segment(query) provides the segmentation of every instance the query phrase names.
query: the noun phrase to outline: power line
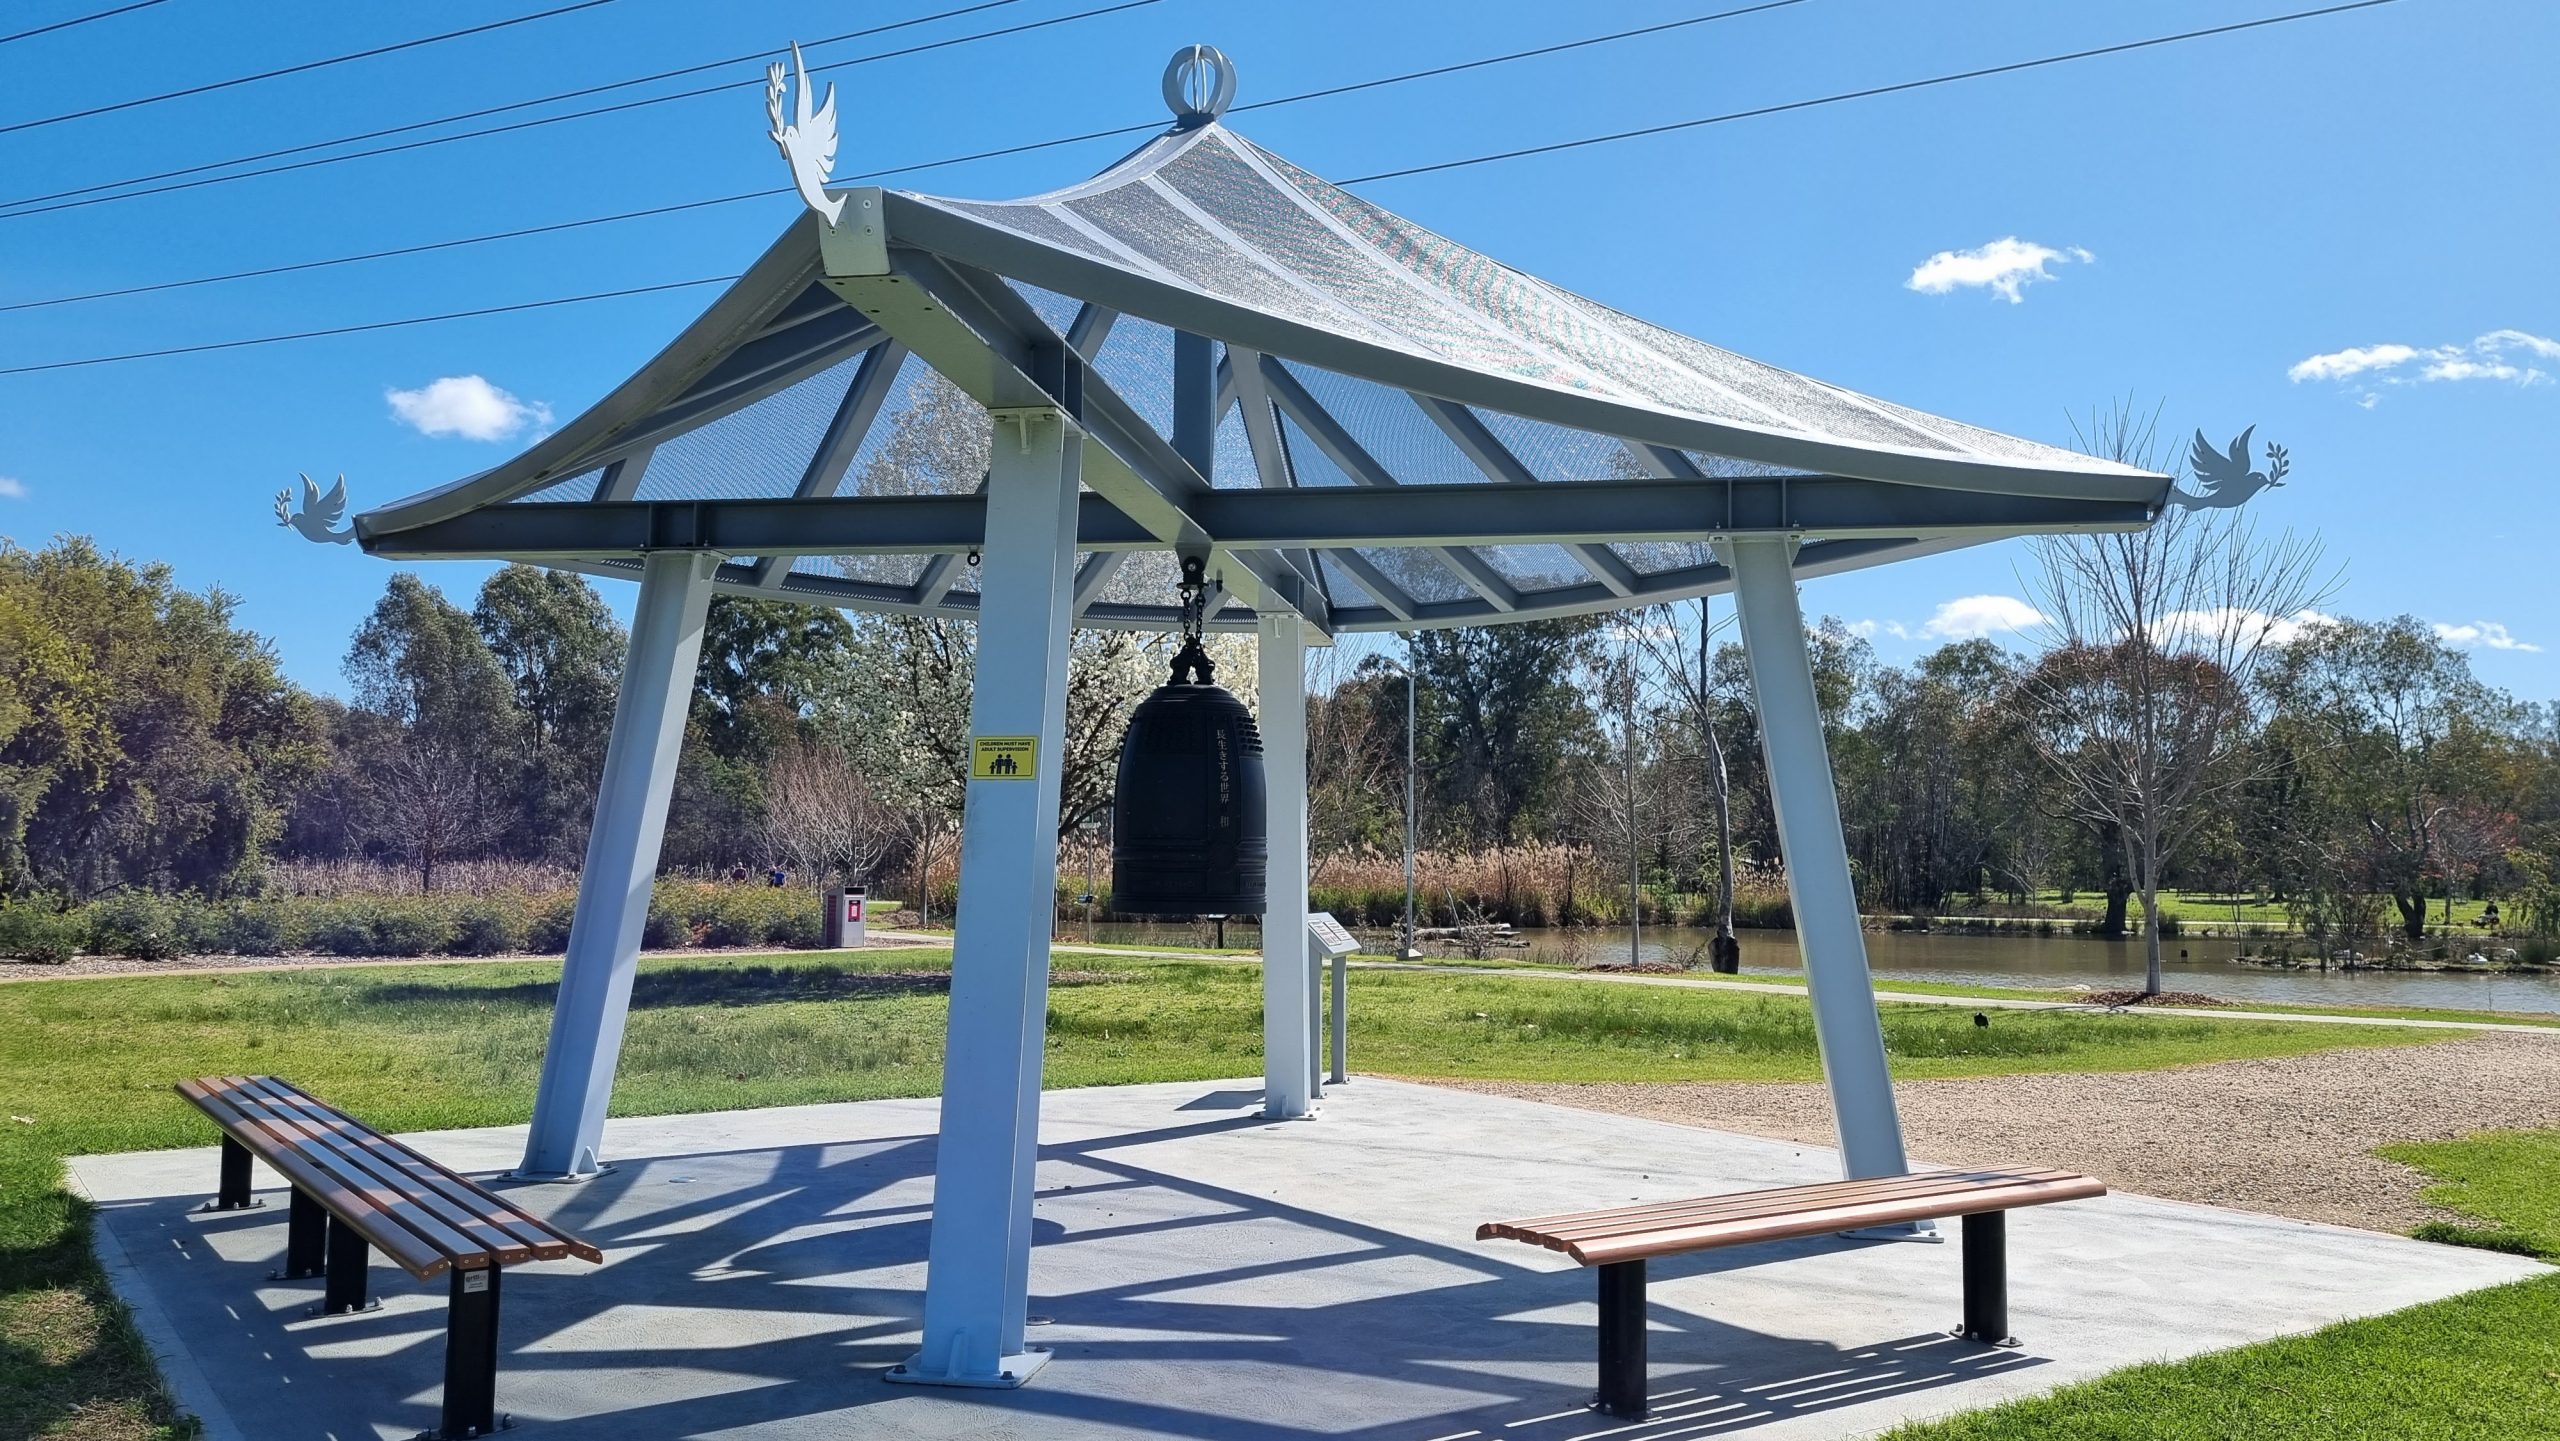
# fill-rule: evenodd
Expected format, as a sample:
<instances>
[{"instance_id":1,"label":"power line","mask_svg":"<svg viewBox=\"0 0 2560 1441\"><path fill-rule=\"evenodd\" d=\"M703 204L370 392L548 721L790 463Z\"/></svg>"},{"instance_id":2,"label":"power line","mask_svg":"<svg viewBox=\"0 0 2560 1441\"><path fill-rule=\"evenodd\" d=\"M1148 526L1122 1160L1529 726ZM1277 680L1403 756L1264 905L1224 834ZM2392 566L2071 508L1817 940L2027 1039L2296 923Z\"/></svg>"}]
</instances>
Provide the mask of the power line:
<instances>
[{"instance_id":1,"label":"power line","mask_svg":"<svg viewBox=\"0 0 2560 1441\"><path fill-rule=\"evenodd\" d=\"M0 215L3 221L110 203L146 195L156 196L275 174L286 173L544 127L554 124L635 110L686 99L763 86L760 79L728 82L559 115L547 116L446 135L187 181L180 184L40 205L31 200L22 208ZM1119 0L1115 3L1064 15L861 56L812 68L813 75L1069 24L1157 4L1164 0ZM609 0L585 0L592 4Z\"/></svg>"},{"instance_id":2,"label":"power line","mask_svg":"<svg viewBox=\"0 0 2560 1441\"><path fill-rule=\"evenodd\" d=\"M786 48L757 51L657 73L429 119L107 182L100 182L52 193L0 201L0 207L28 206L202 174L239 165L246 165L465 122L779 57L789 52ZM983 0L954 9L817 39L804 46L804 51L1014 4L1021 0ZM252 178L246 173L225 179Z\"/></svg>"},{"instance_id":3,"label":"power line","mask_svg":"<svg viewBox=\"0 0 2560 1441\"><path fill-rule=\"evenodd\" d=\"M2392 4L2399 0L2351 0L2347 3L1923 79L1677 122L1352 177L1335 183L1346 186L1432 173L1646 137L2011 73Z\"/></svg>"},{"instance_id":4,"label":"power line","mask_svg":"<svg viewBox=\"0 0 2560 1441\"><path fill-rule=\"evenodd\" d=\"M0 376L35 373L146 359L189 355L446 322L455 320L528 311L735 282L741 276L732 275L666 283L460 311L283 334L21 366L0 368Z\"/></svg>"},{"instance_id":5,"label":"power line","mask_svg":"<svg viewBox=\"0 0 2560 1441\"><path fill-rule=\"evenodd\" d=\"M214 92L464 38L610 4L614 0L577 0L556 8L433 35L129 100L0 126L3 135Z\"/></svg>"},{"instance_id":6,"label":"power line","mask_svg":"<svg viewBox=\"0 0 2560 1441\"><path fill-rule=\"evenodd\" d=\"M1484 164L1662 134L1712 124L1909 91L1966 79L1981 78L2378 7L2398 0L2353 0L2335 5L1925 79L1680 122L1355 177L1337 183L1345 186ZM737 276L701 279L296 333L2 368L0 376L40 372L267 345L525 311L732 282ZM1032 149L1069 142L1045 141L1017 149ZM1077 138L1093 138L1118 132L1104 131ZM1261 105L1288 103L1278 99Z\"/></svg>"},{"instance_id":7,"label":"power line","mask_svg":"<svg viewBox=\"0 0 2560 1441\"><path fill-rule=\"evenodd\" d=\"M791 194L792 186L783 186L465 237L201 277L2 304L0 314L391 259L716 207ZM1760 4L1353 83L1312 90L1233 107L1233 113L1273 108L1556 54L1800 4L1806 0L1767 0ZM1154 120L841 177L842 181L867 180L1161 130L1163 121Z\"/></svg>"},{"instance_id":8,"label":"power line","mask_svg":"<svg viewBox=\"0 0 2560 1441\"><path fill-rule=\"evenodd\" d=\"M6 35L0 35L0 45L7 44L75 27L164 3L166 0L133 0L133 2L105 10L71 18Z\"/></svg>"}]
</instances>

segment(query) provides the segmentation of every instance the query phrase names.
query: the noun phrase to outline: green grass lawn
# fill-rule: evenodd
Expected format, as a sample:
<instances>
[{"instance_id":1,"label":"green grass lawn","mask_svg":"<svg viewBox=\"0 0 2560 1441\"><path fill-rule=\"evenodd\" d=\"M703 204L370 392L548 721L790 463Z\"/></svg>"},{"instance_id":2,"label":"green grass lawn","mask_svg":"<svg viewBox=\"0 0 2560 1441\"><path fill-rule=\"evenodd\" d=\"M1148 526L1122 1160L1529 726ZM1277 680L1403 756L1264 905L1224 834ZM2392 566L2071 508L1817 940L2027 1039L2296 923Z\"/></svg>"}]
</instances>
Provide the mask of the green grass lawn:
<instances>
[{"instance_id":1,"label":"green grass lawn","mask_svg":"<svg viewBox=\"0 0 2560 1441\"><path fill-rule=\"evenodd\" d=\"M2162 914L2188 926L2211 927L2239 923L2254 929L2264 927L2290 928L2294 920L2285 905L2252 894L2234 897L2226 893L2190 890L2161 892ZM2102 892L2078 891L2066 901L2060 891L2037 892L2028 903L2032 911L2093 920L2104 915L2106 899ZM2473 931L2488 902L2456 899L2451 905L2452 926L2458 931ZM2428 902L2427 924L2431 930L2445 927L2446 904L2440 897ZM1952 916L1970 914L1970 908L1952 898L1940 913ZM2141 908L2138 896L2130 903L2129 913L2138 924ZM2397 910L2387 910L2386 924L2397 924ZM1995 903L1994 914L2006 908Z\"/></svg>"},{"instance_id":2,"label":"green grass lawn","mask_svg":"<svg viewBox=\"0 0 2560 1441\"><path fill-rule=\"evenodd\" d=\"M215 1132L168 1087L199 1074L276 1072L390 1131L513 1123L528 1116L559 967L553 961L476 965L386 966L0 985L0 1440L123 1441L183 1435L88 1251L85 1208L60 1187L64 1155L211 1144ZM613 1107L627 1115L931 1094L939 1090L948 952L923 950L767 957L663 957L642 964ZM1820 1074L1807 1007L1792 997L1412 971L1360 971L1351 976L1353 1062L1366 1072L1517 1079L1812 1080ZM1250 965L1062 954L1051 998L1046 1082L1070 1086L1259 1074L1261 978ZM2112 1016L2083 1012L2001 1012L1983 1029L1960 1009L1889 1006L1884 1023L1897 1074L1916 1077L2143 1068L2443 1039L2446 1032Z\"/></svg>"},{"instance_id":3,"label":"green grass lawn","mask_svg":"<svg viewBox=\"0 0 2560 1441\"><path fill-rule=\"evenodd\" d=\"M2560 1276L2546 1276L2284 1339L2178 1362L2130 1368L2038 1398L1891 1432L1886 1441L2493 1441L2560 1438ZM2381 1151L2438 1177L2426 1198L2480 1218L2474 1236L2513 1249L2560 1257L2560 1132L2488 1133L2455 1141L2393 1145Z\"/></svg>"}]
</instances>

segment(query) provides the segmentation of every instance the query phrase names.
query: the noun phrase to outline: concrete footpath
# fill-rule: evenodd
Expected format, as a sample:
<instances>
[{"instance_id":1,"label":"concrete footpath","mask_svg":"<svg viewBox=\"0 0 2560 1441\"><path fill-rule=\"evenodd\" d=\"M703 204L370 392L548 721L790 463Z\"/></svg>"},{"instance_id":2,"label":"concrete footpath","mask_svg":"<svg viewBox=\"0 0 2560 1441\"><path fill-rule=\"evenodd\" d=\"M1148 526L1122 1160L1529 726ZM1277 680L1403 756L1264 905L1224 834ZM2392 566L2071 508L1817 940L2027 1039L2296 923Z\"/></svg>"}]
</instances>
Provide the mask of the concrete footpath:
<instances>
[{"instance_id":1,"label":"concrete footpath","mask_svg":"<svg viewBox=\"0 0 2560 1441\"><path fill-rule=\"evenodd\" d=\"M1822 1440L2040 1392L2132 1364L2239 1345L2551 1271L2517 1257L2128 1194L2016 1212L2009 1224L2014 1350L1955 1341L1962 1246L1831 1236L1705 1253L1654 1263L1649 1299L1654 1419L1613 1425L1586 1412L1595 1358L1593 1276L1552 1252L1472 1238L1479 1221L1837 1178L1838 1158L1823 1147L1364 1077L1331 1089L1317 1120L1266 1122L1249 1079L1058 1091L1044 1096L1030 1283L1034 1334L1056 1357L1020 1391L941 1391L885 1384L882 1374L917 1345L939 1108L929 1098L608 1121L604 1149L618 1169L581 1185L503 1185L505 1195L599 1244L606 1264L532 1263L506 1273L498 1406L555 1441L989 1438L993 1441L1458 1441ZM184 1407L204 1418L206 1441L390 1441L433 1423L442 1357L444 1291L376 1265L377 1312L307 1318L319 1282L270 1280L284 1247L286 1207L201 1213L218 1168L212 1148L73 1159L73 1183L99 1205L96 1244ZM521 1126L411 1136L418 1148L464 1171L494 1173L521 1154Z\"/></svg>"}]
</instances>

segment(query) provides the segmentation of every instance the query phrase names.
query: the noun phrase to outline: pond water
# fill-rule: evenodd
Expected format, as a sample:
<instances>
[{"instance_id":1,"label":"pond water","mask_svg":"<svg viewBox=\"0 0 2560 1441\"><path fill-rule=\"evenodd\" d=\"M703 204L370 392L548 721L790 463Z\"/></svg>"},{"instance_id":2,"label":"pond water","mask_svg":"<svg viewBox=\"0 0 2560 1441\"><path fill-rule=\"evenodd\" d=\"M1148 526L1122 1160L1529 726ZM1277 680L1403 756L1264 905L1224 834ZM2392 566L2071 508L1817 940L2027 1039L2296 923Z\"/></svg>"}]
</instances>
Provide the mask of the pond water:
<instances>
[{"instance_id":1,"label":"pond water","mask_svg":"<svg viewBox=\"0 0 2560 1441\"><path fill-rule=\"evenodd\" d=\"M2233 964L2238 945L2229 939L2173 938L2165 944L2164 985L2234 1000L2313 1005L2470 1009L2560 1013L2560 976L2368 971L2290 971ZM1866 942L1871 966L1881 987L1900 981L2011 987L2139 987L2145 953L2140 939L2114 941L2083 937L1996 936L1868 932ZM1796 973L1801 969L1793 931L1747 930L1740 932L1744 973ZM1206 925L1105 925L1096 938L1105 944L1204 945L1211 941ZM1646 927L1641 938L1643 960L1677 963L1701 957L1710 932L1697 928ZM1579 932L1581 963L1598 964L1628 960L1629 936L1625 929L1589 928ZM1572 960L1558 931L1524 929L1528 948L1498 954L1547 961ZM1256 946L1259 933L1249 920L1228 925L1228 946ZM1391 934L1364 938L1392 944Z\"/></svg>"}]
</instances>

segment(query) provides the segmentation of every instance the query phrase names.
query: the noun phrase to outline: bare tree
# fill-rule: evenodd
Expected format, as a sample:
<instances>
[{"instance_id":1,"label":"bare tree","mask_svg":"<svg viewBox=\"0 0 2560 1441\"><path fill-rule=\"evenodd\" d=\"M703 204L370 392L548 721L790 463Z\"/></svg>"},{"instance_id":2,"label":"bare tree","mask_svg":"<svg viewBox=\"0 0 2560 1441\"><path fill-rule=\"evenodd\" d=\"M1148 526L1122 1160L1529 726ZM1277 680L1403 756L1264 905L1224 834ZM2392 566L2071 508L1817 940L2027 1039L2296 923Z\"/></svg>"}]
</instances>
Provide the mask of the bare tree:
<instances>
[{"instance_id":1,"label":"bare tree","mask_svg":"<svg viewBox=\"0 0 2560 1441\"><path fill-rule=\"evenodd\" d=\"M1670 604L1647 609L1629 618L1636 623L1639 643L1675 702L1686 709L1696 732L1711 809L1712 838L1718 871L1715 935L1710 947L1712 969L1728 973L1739 972L1739 947L1734 931L1734 878L1731 780L1715 712L1727 697L1718 685L1712 661L1713 618L1709 598L1699 597L1694 650L1677 624Z\"/></svg>"},{"instance_id":2,"label":"bare tree","mask_svg":"<svg viewBox=\"0 0 2560 1441\"><path fill-rule=\"evenodd\" d=\"M900 835L900 818L890 810L850 756L832 745L800 740L779 750L769 765L766 780L766 832L773 851L820 885L830 874L841 876L846 884L867 884L872 872Z\"/></svg>"},{"instance_id":3,"label":"bare tree","mask_svg":"<svg viewBox=\"0 0 2560 1441\"><path fill-rule=\"evenodd\" d=\"M417 867L423 892L432 891L439 867L480 854L503 829L506 812L492 801L494 786L480 754L420 732L398 740L376 764L365 790L366 829L374 841Z\"/></svg>"},{"instance_id":4,"label":"bare tree","mask_svg":"<svg viewBox=\"0 0 2560 1441\"><path fill-rule=\"evenodd\" d=\"M1585 766L1575 793L1575 808L1583 830L1607 852L1614 850L1625 865L1631 965L1641 963L1641 873L1645 849L1652 839L1659 806L1645 772L1651 678L1636 633L1645 627L1646 613L1638 613L1614 628L1615 651L1597 657L1590 687L1608 718L1602 750Z\"/></svg>"},{"instance_id":5,"label":"bare tree","mask_svg":"<svg viewBox=\"0 0 2560 1441\"><path fill-rule=\"evenodd\" d=\"M2189 510L2173 505L2144 531L2045 539L2037 543L2038 576L2029 583L2050 650L2019 686L2035 750L2062 782L2066 803L2079 817L2114 834L2145 915L2147 995L2162 990L2159 890L2164 865L2210 816L2211 803L2251 781L2259 758L2249 743L2261 660L2330 589L2317 578L2318 546L2289 534L2264 542L2234 510ZM2082 448L2127 463L2160 470L2156 410L2147 418L2124 405L2093 417Z\"/></svg>"}]
</instances>

